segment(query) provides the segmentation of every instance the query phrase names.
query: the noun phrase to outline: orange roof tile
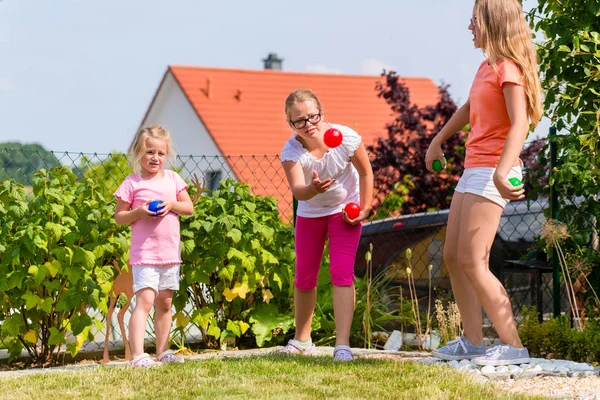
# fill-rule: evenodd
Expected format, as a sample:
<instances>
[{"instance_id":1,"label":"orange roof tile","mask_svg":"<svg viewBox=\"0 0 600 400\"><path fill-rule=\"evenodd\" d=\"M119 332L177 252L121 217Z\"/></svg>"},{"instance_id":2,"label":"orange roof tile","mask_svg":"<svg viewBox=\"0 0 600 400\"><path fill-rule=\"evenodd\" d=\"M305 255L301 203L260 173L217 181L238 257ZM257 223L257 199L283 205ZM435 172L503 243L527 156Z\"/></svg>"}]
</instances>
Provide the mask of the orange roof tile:
<instances>
[{"instance_id":1,"label":"orange roof tile","mask_svg":"<svg viewBox=\"0 0 600 400\"><path fill-rule=\"evenodd\" d=\"M273 157L261 157L279 155L285 142L292 134L291 128L287 125L284 110L284 102L288 94L297 88L308 88L315 92L324 107L325 120L352 127L362 136L365 145L374 144L377 138L385 135L385 124L391 121L392 116L390 108L383 99L376 97L375 84L383 78L376 76L367 76L287 72L278 70L247 70L178 66L170 66L169 69L224 156L256 156L255 165L250 167L244 162L228 162L240 180L248 183L256 194L274 196L279 199L280 209L284 215L291 215L291 195L282 169L277 161L274 166ZM434 105L438 98L438 89L430 78L403 78L409 88L412 102L420 106Z\"/></svg>"}]
</instances>

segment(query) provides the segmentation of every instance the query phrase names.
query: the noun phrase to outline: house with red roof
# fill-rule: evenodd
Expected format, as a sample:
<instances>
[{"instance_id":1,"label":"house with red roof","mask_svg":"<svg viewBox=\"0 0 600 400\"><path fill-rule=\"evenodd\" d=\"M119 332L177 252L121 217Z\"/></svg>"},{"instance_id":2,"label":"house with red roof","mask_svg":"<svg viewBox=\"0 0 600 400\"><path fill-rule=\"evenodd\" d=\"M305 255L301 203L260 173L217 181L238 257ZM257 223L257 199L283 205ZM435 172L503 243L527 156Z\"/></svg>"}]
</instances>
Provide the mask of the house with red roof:
<instances>
[{"instance_id":1,"label":"house with red roof","mask_svg":"<svg viewBox=\"0 0 600 400\"><path fill-rule=\"evenodd\" d=\"M265 61L265 70L251 70L182 66L169 66L140 125L161 124L171 132L176 150L183 164L182 175L190 177L193 173L206 176L210 189L216 187L220 178L231 177L249 184L255 194L277 197L283 219L289 219L292 212L292 196L278 158L284 144L294 133L285 120L284 103L289 93L298 88L310 88L319 98L324 107L324 120L353 127L362 137L365 145L373 144L386 134L385 126L393 117L387 103L376 95L375 86L382 78L377 76L288 72L281 69L281 60L271 53ZM405 77L404 80L410 90L412 102L420 106L434 105L438 98L438 88L430 78Z\"/></svg>"}]
</instances>

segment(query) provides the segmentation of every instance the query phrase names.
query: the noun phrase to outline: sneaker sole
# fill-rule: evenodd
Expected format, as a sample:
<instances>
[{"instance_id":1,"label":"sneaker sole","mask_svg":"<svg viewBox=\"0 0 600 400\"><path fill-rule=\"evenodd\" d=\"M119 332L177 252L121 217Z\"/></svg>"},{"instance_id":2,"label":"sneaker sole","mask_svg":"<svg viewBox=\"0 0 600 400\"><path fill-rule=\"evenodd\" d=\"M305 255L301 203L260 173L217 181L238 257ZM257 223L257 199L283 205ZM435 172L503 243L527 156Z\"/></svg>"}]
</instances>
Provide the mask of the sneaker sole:
<instances>
[{"instance_id":1,"label":"sneaker sole","mask_svg":"<svg viewBox=\"0 0 600 400\"><path fill-rule=\"evenodd\" d=\"M520 364L526 364L530 363L530 358L529 357L525 358L506 359L500 360L478 360L475 358L471 360L473 364L477 365L488 366L502 366Z\"/></svg>"},{"instance_id":2,"label":"sneaker sole","mask_svg":"<svg viewBox=\"0 0 600 400\"><path fill-rule=\"evenodd\" d=\"M441 353L439 353L435 351L432 352L432 357L450 361L456 361L465 360L463 359L471 360L477 357L480 357L486 353L467 355L452 355Z\"/></svg>"}]
</instances>

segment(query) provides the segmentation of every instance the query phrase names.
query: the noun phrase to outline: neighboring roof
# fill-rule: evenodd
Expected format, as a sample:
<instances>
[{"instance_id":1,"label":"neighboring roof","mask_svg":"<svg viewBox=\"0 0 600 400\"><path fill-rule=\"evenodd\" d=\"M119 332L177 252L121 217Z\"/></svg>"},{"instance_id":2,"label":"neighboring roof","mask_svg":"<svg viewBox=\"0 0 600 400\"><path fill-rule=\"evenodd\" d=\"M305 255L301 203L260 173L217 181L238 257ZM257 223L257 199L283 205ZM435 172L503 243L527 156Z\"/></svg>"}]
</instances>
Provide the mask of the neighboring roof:
<instances>
[{"instance_id":1,"label":"neighboring roof","mask_svg":"<svg viewBox=\"0 0 600 400\"><path fill-rule=\"evenodd\" d=\"M169 69L224 156L266 156L271 160L280 153L285 142L294 133L285 121L284 102L289 93L298 88L307 88L315 92L324 109L325 120L354 128L362 137L365 145L374 144L377 138L385 135L385 124L391 122L393 117L390 108L383 99L379 98L375 89L375 84L383 79L379 76L367 76L287 72L279 70L246 70L177 66L170 66ZM238 168L230 162L231 167L235 170L239 180L249 183L255 193L272 195L276 192L281 200L287 204L291 203L291 196L280 164L267 166L266 161L258 161L257 168ZM410 91L411 101L419 106L434 105L438 99L438 89L430 78L403 78ZM256 171L267 171L263 177Z\"/></svg>"}]
</instances>

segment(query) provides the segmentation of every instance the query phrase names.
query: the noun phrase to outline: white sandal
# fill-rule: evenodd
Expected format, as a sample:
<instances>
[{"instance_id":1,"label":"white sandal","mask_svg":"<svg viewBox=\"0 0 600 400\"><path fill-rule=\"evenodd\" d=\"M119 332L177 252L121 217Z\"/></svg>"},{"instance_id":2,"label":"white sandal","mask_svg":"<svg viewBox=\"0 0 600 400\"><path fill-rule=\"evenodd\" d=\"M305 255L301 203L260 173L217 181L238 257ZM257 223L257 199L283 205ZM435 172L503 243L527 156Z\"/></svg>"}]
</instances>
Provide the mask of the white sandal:
<instances>
[{"instance_id":1,"label":"white sandal","mask_svg":"<svg viewBox=\"0 0 600 400\"><path fill-rule=\"evenodd\" d=\"M171 350L166 350L157 357L158 361L165 364L182 364L184 363L184 359L181 355L177 355Z\"/></svg>"},{"instance_id":2,"label":"white sandal","mask_svg":"<svg viewBox=\"0 0 600 400\"><path fill-rule=\"evenodd\" d=\"M130 366L137 367L149 368L158 366L162 363L156 361L151 358L149 354L145 353L142 354L132 359L129 363Z\"/></svg>"}]
</instances>

